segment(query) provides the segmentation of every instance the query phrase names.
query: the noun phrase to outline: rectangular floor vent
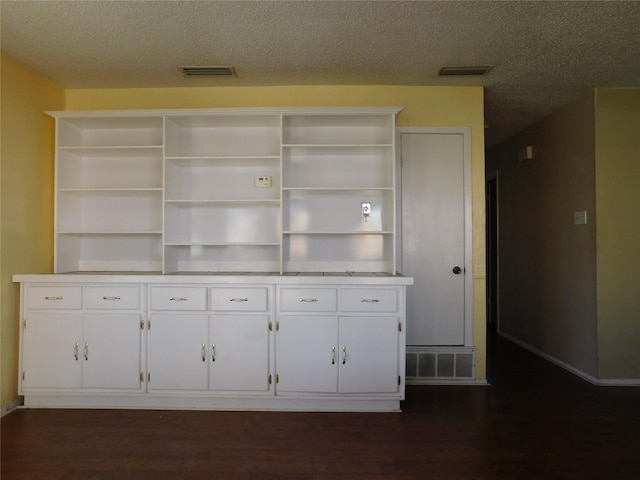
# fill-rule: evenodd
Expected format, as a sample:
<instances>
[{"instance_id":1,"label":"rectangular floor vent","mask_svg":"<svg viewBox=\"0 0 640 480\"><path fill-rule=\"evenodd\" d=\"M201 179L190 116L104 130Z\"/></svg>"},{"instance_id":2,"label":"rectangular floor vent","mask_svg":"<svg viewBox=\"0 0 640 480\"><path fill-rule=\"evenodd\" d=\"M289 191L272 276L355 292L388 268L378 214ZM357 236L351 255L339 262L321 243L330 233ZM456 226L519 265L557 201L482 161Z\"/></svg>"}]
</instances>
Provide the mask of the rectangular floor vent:
<instances>
[{"instance_id":1,"label":"rectangular floor vent","mask_svg":"<svg viewBox=\"0 0 640 480\"><path fill-rule=\"evenodd\" d=\"M473 347L407 347L406 362L406 375L408 383L430 383L430 381L457 381L462 380L466 381L474 380L475 352Z\"/></svg>"}]
</instances>

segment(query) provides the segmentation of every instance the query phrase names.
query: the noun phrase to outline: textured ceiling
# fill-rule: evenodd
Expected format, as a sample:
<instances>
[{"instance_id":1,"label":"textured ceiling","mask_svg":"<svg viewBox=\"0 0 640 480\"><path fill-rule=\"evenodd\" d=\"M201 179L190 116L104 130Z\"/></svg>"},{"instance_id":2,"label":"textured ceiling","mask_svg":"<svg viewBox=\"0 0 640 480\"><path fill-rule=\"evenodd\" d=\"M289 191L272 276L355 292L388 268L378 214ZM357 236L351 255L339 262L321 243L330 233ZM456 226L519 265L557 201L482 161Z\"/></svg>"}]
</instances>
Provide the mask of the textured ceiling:
<instances>
[{"instance_id":1,"label":"textured ceiling","mask_svg":"<svg viewBox=\"0 0 640 480\"><path fill-rule=\"evenodd\" d=\"M640 87L640 2L592 1L215 1L62 1L1 0L1 50L67 88L105 88L132 87L360 84L419 85L481 85L486 87L486 144L495 144L577 97L581 92L597 86ZM185 78L177 67L195 65L230 65L236 68L237 78ZM438 70L445 65L494 65L492 72L482 77L438 77Z\"/></svg>"}]
</instances>

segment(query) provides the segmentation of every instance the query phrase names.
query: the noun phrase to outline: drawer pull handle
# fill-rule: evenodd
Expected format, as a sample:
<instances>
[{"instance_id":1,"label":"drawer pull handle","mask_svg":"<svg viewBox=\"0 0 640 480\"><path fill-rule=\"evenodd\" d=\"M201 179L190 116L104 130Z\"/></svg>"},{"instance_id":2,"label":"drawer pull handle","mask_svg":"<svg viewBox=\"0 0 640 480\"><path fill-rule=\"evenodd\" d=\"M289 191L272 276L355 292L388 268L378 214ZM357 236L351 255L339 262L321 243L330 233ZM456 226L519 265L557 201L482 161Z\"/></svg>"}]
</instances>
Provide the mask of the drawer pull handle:
<instances>
[{"instance_id":1,"label":"drawer pull handle","mask_svg":"<svg viewBox=\"0 0 640 480\"><path fill-rule=\"evenodd\" d=\"M119 300L122 298L119 296L102 296L103 300L110 301Z\"/></svg>"},{"instance_id":2,"label":"drawer pull handle","mask_svg":"<svg viewBox=\"0 0 640 480\"><path fill-rule=\"evenodd\" d=\"M367 299L365 298L360 300L362 304L363 303L379 303L380 300L378 299Z\"/></svg>"},{"instance_id":3,"label":"drawer pull handle","mask_svg":"<svg viewBox=\"0 0 640 480\"><path fill-rule=\"evenodd\" d=\"M212 362L215 362L215 344L212 344L211 347L211 358Z\"/></svg>"},{"instance_id":4,"label":"drawer pull handle","mask_svg":"<svg viewBox=\"0 0 640 480\"><path fill-rule=\"evenodd\" d=\"M334 365L335 365L335 357L336 347L334 346L332 346L331 359L331 364Z\"/></svg>"},{"instance_id":5,"label":"drawer pull handle","mask_svg":"<svg viewBox=\"0 0 640 480\"><path fill-rule=\"evenodd\" d=\"M79 355L79 344L80 343L76 342L74 348L74 357L76 361L78 361Z\"/></svg>"},{"instance_id":6,"label":"drawer pull handle","mask_svg":"<svg viewBox=\"0 0 640 480\"><path fill-rule=\"evenodd\" d=\"M45 300L52 301L56 301L63 300L63 297L61 296L44 296Z\"/></svg>"},{"instance_id":7,"label":"drawer pull handle","mask_svg":"<svg viewBox=\"0 0 640 480\"><path fill-rule=\"evenodd\" d=\"M248 298L232 298L228 301L233 302L248 302Z\"/></svg>"},{"instance_id":8,"label":"drawer pull handle","mask_svg":"<svg viewBox=\"0 0 640 480\"><path fill-rule=\"evenodd\" d=\"M172 297L168 300L173 301L188 301L188 298L186 297Z\"/></svg>"},{"instance_id":9,"label":"drawer pull handle","mask_svg":"<svg viewBox=\"0 0 640 480\"><path fill-rule=\"evenodd\" d=\"M207 361L206 360L206 345L204 344L202 344L201 351L201 357L203 362Z\"/></svg>"},{"instance_id":10,"label":"drawer pull handle","mask_svg":"<svg viewBox=\"0 0 640 480\"><path fill-rule=\"evenodd\" d=\"M85 361L88 361L89 349L89 344L87 341L84 346L84 355Z\"/></svg>"},{"instance_id":11,"label":"drawer pull handle","mask_svg":"<svg viewBox=\"0 0 640 480\"><path fill-rule=\"evenodd\" d=\"M300 297L299 302L308 303L314 303L319 301L318 298L301 298Z\"/></svg>"},{"instance_id":12,"label":"drawer pull handle","mask_svg":"<svg viewBox=\"0 0 640 480\"><path fill-rule=\"evenodd\" d=\"M347 350L346 346L343 346L342 349L342 363L343 365L346 364Z\"/></svg>"}]
</instances>

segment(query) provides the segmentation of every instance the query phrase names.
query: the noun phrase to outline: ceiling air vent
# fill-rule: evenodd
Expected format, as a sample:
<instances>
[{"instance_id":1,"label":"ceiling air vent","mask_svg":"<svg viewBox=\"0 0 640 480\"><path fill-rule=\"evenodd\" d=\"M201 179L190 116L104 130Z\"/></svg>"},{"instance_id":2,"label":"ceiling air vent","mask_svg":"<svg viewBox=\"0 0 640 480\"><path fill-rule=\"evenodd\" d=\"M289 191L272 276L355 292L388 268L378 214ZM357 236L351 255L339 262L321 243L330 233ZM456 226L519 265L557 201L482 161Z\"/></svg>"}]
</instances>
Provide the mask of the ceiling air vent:
<instances>
[{"instance_id":1,"label":"ceiling air vent","mask_svg":"<svg viewBox=\"0 0 640 480\"><path fill-rule=\"evenodd\" d=\"M235 68L228 66L192 66L190 67L181 67L184 75L188 77L195 76L201 77L206 76L236 76Z\"/></svg>"},{"instance_id":2,"label":"ceiling air vent","mask_svg":"<svg viewBox=\"0 0 640 480\"><path fill-rule=\"evenodd\" d=\"M492 70L493 66L448 66L446 67L442 67L438 74L441 76L479 76L487 74L488 72Z\"/></svg>"}]
</instances>

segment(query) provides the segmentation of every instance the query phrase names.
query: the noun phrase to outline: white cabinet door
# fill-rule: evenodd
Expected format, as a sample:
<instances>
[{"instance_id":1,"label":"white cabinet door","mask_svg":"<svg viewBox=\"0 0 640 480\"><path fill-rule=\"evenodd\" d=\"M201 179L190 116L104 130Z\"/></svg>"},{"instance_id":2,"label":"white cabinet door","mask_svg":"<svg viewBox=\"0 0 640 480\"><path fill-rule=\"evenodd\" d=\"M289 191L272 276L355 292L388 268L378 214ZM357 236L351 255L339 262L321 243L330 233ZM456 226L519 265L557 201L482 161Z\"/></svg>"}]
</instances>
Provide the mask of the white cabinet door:
<instances>
[{"instance_id":1,"label":"white cabinet door","mask_svg":"<svg viewBox=\"0 0 640 480\"><path fill-rule=\"evenodd\" d=\"M148 341L149 377L149 390L246 391L260 392L269 390L269 344L268 315L203 315L177 314L175 315L152 315Z\"/></svg>"},{"instance_id":2,"label":"white cabinet door","mask_svg":"<svg viewBox=\"0 0 640 480\"><path fill-rule=\"evenodd\" d=\"M83 370L83 388L111 389L128 389L139 390L141 386L141 332L140 324L141 316L135 312L131 314L85 314L84 319L84 335L81 347Z\"/></svg>"},{"instance_id":3,"label":"white cabinet door","mask_svg":"<svg viewBox=\"0 0 640 480\"><path fill-rule=\"evenodd\" d=\"M278 392L283 393L398 393L399 357L399 321L397 317L364 317L284 316L279 319L280 324L277 339L277 368L279 379Z\"/></svg>"},{"instance_id":4,"label":"white cabinet door","mask_svg":"<svg viewBox=\"0 0 640 480\"><path fill-rule=\"evenodd\" d=\"M398 377L399 321L397 317L340 317L339 337L340 341L339 393L393 393L398 391Z\"/></svg>"},{"instance_id":5,"label":"white cabinet door","mask_svg":"<svg viewBox=\"0 0 640 480\"><path fill-rule=\"evenodd\" d=\"M79 389L82 385L82 348L81 344L83 331L82 314L63 314L43 313L27 315L24 326L23 347L23 372L24 378L22 385L24 390L37 389Z\"/></svg>"},{"instance_id":6,"label":"white cabinet door","mask_svg":"<svg viewBox=\"0 0 640 480\"><path fill-rule=\"evenodd\" d=\"M339 358L338 347L338 317L326 316L280 316L279 321L279 327L277 337L277 369L279 380L277 387L279 393L337 393L338 367Z\"/></svg>"},{"instance_id":7,"label":"white cabinet door","mask_svg":"<svg viewBox=\"0 0 640 480\"><path fill-rule=\"evenodd\" d=\"M167 315L161 314L151 315L148 333L148 368L149 378L148 387L150 391L161 390L208 390L208 361L209 349L207 342L209 335L209 315L177 314Z\"/></svg>"},{"instance_id":8,"label":"white cabinet door","mask_svg":"<svg viewBox=\"0 0 640 480\"><path fill-rule=\"evenodd\" d=\"M242 391L265 392L269 390L269 315L213 315L211 319L209 386L211 390L224 391Z\"/></svg>"}]
</instances>

